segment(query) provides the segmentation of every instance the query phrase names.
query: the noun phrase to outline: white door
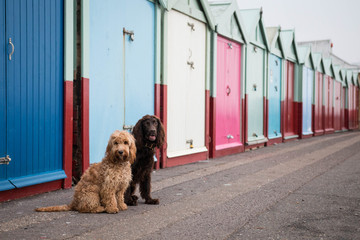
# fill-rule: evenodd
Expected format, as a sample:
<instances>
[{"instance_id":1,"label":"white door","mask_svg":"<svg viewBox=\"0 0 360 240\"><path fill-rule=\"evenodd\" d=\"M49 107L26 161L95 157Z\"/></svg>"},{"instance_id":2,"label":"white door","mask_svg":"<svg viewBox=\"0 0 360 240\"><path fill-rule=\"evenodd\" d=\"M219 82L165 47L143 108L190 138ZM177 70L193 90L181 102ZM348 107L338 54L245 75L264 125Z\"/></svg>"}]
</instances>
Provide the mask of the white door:
<instances>
[{"instance_id":1,"label":"white door","mask_svg":"<svg viewBox=\"0 0 360 240\"><path fill-rule=\"evenodd\" d=\"M206 39L206 25L201 22L176 11L173 10L168 13L168 62L167 66L168 78L168 106L167 110L168 124L167 137L168 145L167 149L168 153L168 157L174 157L203 151L207 150L205 146L205 81Z\"/></svg>"}]
</instances>

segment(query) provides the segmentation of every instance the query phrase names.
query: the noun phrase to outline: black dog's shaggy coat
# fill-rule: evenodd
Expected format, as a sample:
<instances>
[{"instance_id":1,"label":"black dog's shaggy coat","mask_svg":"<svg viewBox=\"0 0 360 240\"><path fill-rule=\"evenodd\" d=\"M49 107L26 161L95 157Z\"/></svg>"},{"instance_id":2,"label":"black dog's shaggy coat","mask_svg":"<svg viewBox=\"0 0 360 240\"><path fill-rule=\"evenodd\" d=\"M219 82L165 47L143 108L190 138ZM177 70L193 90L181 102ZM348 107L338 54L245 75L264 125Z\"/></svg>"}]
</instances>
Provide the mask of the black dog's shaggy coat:
<instances>
[{"instance_id":1,"label":"black dog's shaggy coat","mask_svg":"<svg viewBox=\"0 0 360 240\"><path fill-rule=\"evenodd\" d=\"M140 195L144 199L146 204L159 204L159 199L155 199L151 198L151 174L153 170L155 149L156 147L159 148L164 144L165 138L165 132L162 124L159 118L156 117L156 116L146 115L137 122L133 130L133 134L136 140L136 149L137 147L136 159L132 167L132 180L125 194L125 200L126 204L133 206L137 205L138 198L135 194L136 185L139 184Z\"/></svg>"}]
</instances>

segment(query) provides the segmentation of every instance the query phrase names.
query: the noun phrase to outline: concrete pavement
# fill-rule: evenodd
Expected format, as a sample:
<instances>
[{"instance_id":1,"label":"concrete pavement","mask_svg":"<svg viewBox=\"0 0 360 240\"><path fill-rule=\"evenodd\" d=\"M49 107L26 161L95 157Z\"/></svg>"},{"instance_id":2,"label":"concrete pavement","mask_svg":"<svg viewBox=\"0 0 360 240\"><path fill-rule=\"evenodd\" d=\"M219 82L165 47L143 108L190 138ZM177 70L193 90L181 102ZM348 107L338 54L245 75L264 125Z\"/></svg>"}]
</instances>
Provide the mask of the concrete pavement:
<instances>
[{"instance_id":1,"label":"concrete pavement","mask_svg":"<svg viewBox=\"0 0 360 240\"><path fill-rule=\"evenodd\" d=\"M115 214L80 214L76 212L46 213L39 213L32 211L36 207L69 203L74 190L61 190L0 204L0 239L217 239L360 239L360 132L346 132L300 140L216 159L160 170L153 173L152 196L160 198L160 205L156 206L145 205L141 199L138 207L131 207L126 211Z\"/></svg>"}]
</instances>

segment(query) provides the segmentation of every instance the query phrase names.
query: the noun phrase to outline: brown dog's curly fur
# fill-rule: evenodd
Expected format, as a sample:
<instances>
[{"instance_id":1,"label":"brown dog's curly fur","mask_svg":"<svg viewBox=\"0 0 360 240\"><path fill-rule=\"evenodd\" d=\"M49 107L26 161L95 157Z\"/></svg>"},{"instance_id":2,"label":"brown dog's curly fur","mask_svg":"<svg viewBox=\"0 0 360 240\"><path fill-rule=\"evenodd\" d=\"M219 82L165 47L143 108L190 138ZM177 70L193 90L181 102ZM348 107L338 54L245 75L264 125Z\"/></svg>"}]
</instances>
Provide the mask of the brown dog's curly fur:
<instances>
[{"instance_id":1,"label":"brown dog's curly fur","mask_svg":"<svg viewBox=\"0 0 360 240\"><path fill-rule=\"evenodd\" d=\"M136 140L136 144L137 150L136 159L132 167L132 174L133 176L130 185L125 194L125 203L132 206L137 205L138 196L134 195L137 183L139 184L139 188L141 196L145 201L146 204L159 204L159 199L152 199L150 194L151 190L151 173L153 169L154 161L155 147L160 148L164 144L165 138L165 132L162 124L159 118L150 115L146 115L137 122L133 130L133 134Z\"/></svg>"},{"instance_id":2,"label":"brown dog's curly fur","mask_svg":"<svg viewBox=\"0 0 360 240\"><path fill-rule=\"evenodd\" d=\"M120 210L126 210L127 206L124 202L124 194L131 180L131 165L134 161L136 157L136 147L134 137L126 131L122 131L116 130L110 137L106 150L105 156L102 160L102 162L91 165L89 169L85 171L79 182L75 188L75 192L72 202L68 205L54 206L34 209L37 211L42 212L67 211L78 211L84 213L98 213L103 212L112 213L116 213Z\"/></svg>"}]
</instances>

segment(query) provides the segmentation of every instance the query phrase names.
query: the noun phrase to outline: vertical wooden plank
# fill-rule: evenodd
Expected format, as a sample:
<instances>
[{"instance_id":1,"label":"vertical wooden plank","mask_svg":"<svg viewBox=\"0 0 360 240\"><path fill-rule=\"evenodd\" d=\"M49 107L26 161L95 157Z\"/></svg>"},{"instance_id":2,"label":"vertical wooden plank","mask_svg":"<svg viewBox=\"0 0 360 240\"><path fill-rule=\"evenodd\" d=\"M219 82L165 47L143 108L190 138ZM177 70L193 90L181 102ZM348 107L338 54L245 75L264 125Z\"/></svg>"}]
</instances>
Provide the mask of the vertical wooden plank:
<instances>
[{"instance_id":1,"label":"vertical wooden plank","mask_svg":"<svg viewBox=\"0 0 360 240\"><path fill-rule=\"evenodd\" d=\"M32 139L33 143L33 165L34 169L40 169L40 152L39 148L40 140L39 124L40 120L39 111L39 107L40 97L39 99L40 91L40 55L38 51L40 48L40 44L39 42L41 37L40 34L40 11L39 13L40 4L39 0L33 0L33 7L32 11L33 19L33 37L32 41L33 49L32 55L33 69L33 114L32 112L33 118L33 135Z\"/></svg>"},{"instance_id":2,"label":"vertical wooden plank","mask_svg":"<svg viewBox=\"0 0 360 240\"><path fill-rule=\"evenodd\" d=\"M26 12L26 45L25 52L26 50L26 62L28 67L26 75L27 89L26 93L28 98L32 100L26 102L26 114L27 118L26 129L25 128L26 134L26 141L27 139L26 149L27 157L26 155L28 166L28 172L33 174L34 170L34 166L33 143L33 114L34 110L33 105L33 100L34 96L33 94L34 90L33 87L34 77L33 75L34 63L32 58L34 50L33 41L33 1L27 1Z\"/></svg>"}]
</instances>

